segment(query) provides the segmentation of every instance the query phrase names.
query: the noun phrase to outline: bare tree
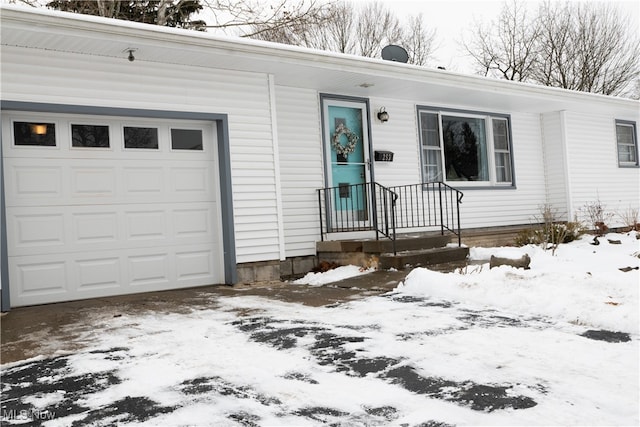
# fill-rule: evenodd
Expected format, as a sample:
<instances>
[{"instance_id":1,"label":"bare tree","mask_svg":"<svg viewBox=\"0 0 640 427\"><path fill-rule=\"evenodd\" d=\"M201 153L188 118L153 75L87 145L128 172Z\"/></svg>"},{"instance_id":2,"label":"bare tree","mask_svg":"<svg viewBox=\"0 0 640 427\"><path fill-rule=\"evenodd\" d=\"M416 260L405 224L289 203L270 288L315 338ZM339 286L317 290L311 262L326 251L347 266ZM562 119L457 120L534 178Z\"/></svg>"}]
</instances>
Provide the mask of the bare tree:
<instances>
[{"instance_id":1,"label":"bare tree","mask_svg":"<svg viewBox=\"0 0 640 427\"><path fill-rule=\"evenodd\" d=\"M310 20L299 25L288 26L277 30L257 28L255 32L257 38L265 40L370 57L379 57L383 47L389 44L400 44L408 51L411 63L425 65L432 53L435 37L435 29L429 30L425 27L421 16L410 17L408 24L403 25L394 13L380 2L371 2L360 7L348 2L329 3L327 8L317 15L315 21Z\"/></svg>"},{"instance_id":2,"label":"bare tree","mask_svg":"<svg viewBox=\"0 0 640 427\"><path fill-rule=\"evenodd\" d=\"M640 40L634 40L629 20L624 18L611 4L598 4L568 3L560 5L547 1L540 7L539 16L544 30L540 42L539 66L536 70L535 81L553 86L608 95L617 95L630 90L631 85L640 73Z\"/></svg>"},{"instance_id":3,"label":"bare tree","mask_svg":"<svg viewBox=\"0 0 640 427\"><path fill-rule=\"evenodd\" d=\"M551 86L610 95L632 95L633 85L640 74L640 42L632 32L630 22L612 5L591 3L555 2L548 0L534 13L527 12L524 4L513 0L505 4L498 19L488 24L478 24L471 35L471 40L464 43L465 48L475 61L481 73L511 80L526 81Z\"/></svg>"},{"instance_id":4,"label":"bare tree","mask_svg":"<svg viewBox=\"0 0 640 427\"><path fill-rule=\"evenodd\" d=\"M409 56L409 63L417 65L426 65L433 54L436 36L436 30L426 28L424 22L422 14L415 16L411 16L402 37L401 45L406 49Z\"/></svg>"},{"instance_id":5,"label":"bare tree","mask_svg":"<svg viewBox=\"0 0 640 427\"><path fill-rule=\"evenodd\" d=\"M498 18L488 23L478 23L471 40L463 43L465 49L473 58L479 67L479 72L485 75L495 76L509 80L524 81L530 78L536 63L537 49L536 45L541 31L538 21L530 19L525 5L513 0L509 3L505 3Z\"/></svg>"},{"instance_id":6,"label":"bare tree","mask_svg":"<svg viewBox=\"0 0 640 427\"><path fill-rule=\"evenodd\" d=\"M327 5L319 0L280 0L269 2L261 0L200 0L213 17L211 21L205 27L209 29L220 30L226 32L235 31L236 35L247 37L262 38L260 34L273 32L282 36L282 32L290 27L294 28L313 24L317 21L317 17L322 14Z\"/></svg>"}]
</instances>

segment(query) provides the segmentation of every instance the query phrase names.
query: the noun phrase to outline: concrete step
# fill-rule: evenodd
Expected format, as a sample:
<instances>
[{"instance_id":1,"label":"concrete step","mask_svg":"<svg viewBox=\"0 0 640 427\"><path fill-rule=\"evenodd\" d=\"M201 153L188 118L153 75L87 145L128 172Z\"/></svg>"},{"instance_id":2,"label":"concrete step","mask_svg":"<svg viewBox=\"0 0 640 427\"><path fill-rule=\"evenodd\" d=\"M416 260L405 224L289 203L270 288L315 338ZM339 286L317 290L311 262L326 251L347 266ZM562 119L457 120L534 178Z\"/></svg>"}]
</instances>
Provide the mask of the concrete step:
<instances>
[{"instance_id":1,"label":"concrete step","mask_svg":"<svg viewBox=\"0 0 640 427\"><path fill-rule=\"evenodd\" d=\"M464 261L467 257L470 250L466 247L442 247L420 250L413 250L398 252L395 256L391 253L385 253L380 255L379 261L380 269L386 269L393 268L400 270L410 267L425 266L449 263L454 263L458 261Z\"/></svg>"},{"instance_id":2,"label":"concrete step","mask_svg":"<svg viewBox=\"0 0 640 427\"><path fill-rule=\"evenodd\" d=\"M369 239L356 240L358 239L348 240L320 241L316 242L316 249L318 253L333 252L362 252L372 254L378 254L388 252L393 252L393 242L385 237L379 240ZM396 251L403 251L443 247L450 243L452 235L428 234L401 234L397 236L396 243Z\"/></svg>"},{"instance_id":3,"label":"concrete step","mask_svg":"<svg viewBox=\"0 0 640 427\"><path fill-rule=\"evenodd\" d=\"M451 241L451 235L432 235L430 236L420 236L416 237L412 236L399 236L395 243L395 248L396 252L404 251L423 250L444 247ZM379 240L363 241L362 246L363 252L370 253L377 253L377 254L393 252L393 242L386 239Z\"/></svg>"}]
</instances>

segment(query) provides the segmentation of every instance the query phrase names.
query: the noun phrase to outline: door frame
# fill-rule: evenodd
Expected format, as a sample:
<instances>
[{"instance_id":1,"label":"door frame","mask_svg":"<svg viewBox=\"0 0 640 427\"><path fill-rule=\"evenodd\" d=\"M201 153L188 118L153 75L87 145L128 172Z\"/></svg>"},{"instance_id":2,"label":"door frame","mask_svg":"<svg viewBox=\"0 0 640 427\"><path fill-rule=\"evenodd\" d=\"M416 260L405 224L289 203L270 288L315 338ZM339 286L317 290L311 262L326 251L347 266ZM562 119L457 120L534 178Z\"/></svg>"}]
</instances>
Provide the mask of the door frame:
<instances>
[{"instance_id":1,"label":"door frame","mask_svg":"<svg viewBox=\"0 0 640 427\"><path fill-rule=\"evenodd\" d=\"M323 159L324 181L325 188L338 185L332 182L331 147L331 142L327 130L329 126L327 114L329 105L345 106L340 103L351 103L360 104L363 108L363 124L362 128L363 134L363 146L365 157L365 175L364 180L365 184L374 182L374 176L373 147L371 133L371 116L369 99L366 98L320 93L320 108L321 118L320 127L323 146ZM372 201L372 195L369 191L367 198L364 202L371 215ZM326 209L331 210L331 204L327 202ZM327 217L330 217L329 211Z\"/></svg>"}]
</instances>

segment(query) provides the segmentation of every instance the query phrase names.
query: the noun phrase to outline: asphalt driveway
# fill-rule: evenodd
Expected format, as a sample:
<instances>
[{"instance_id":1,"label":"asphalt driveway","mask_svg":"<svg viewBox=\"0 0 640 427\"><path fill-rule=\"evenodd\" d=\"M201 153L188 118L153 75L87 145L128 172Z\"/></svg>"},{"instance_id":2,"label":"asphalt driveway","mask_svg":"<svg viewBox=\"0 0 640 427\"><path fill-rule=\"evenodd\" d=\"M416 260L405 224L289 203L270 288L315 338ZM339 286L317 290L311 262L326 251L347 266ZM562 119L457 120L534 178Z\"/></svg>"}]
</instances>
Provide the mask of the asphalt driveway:
<instances>
[{"instance_id":1,"label":"asphalt driveway","mask_svg":"<svg viewBox=\"0 0 640 427\"><path fill-rule=\"evenodd\" d=\"M598 396L585 397L580 390L567 390L561 385L574 375L567 367L574 365L588 376L600 371L599 359L637 353L637 345L628 334L599 330L493 310L472 308L450 301L411 296L391 291L402 277L402 272L387 272L318 288L273 283L259 287L217 287L18 309L2 318L2 425L334 425L343 426L364 425L443 426L461 424L531 424L535 421L549 424L541 414L567 413L569 417L579 417L587 405L598 404ZM605 406L600 412L590 407L588 416L597 424L615 418ZM568 347L591 350L594 363L560 352Z\"/></svg>"}]
</instances>

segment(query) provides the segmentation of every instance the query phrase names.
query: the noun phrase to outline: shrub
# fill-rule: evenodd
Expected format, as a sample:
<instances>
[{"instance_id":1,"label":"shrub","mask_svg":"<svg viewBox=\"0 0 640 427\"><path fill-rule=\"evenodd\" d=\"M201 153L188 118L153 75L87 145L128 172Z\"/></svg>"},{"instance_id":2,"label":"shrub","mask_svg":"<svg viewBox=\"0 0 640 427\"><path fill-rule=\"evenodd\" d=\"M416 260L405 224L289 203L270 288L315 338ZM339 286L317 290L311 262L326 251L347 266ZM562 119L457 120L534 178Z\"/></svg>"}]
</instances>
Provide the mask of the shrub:
<instances>
[{"instance_id":1,"label":"shrub","mask_svg":"<svg viewBox=\"0 0 640 427\"><path fill-rule=\"evenodd\" d=\"M550 205L546 204L540 208L540 214L536 219L541 225L524 230L517 235L514 243L519 246L530 244L541 245L546 250L551 249L554 255L559 244L568 243L575 240L581 236L585 231L579 222L566 222L557 220L558 214Z\"/></svg>"}]
</instances>

